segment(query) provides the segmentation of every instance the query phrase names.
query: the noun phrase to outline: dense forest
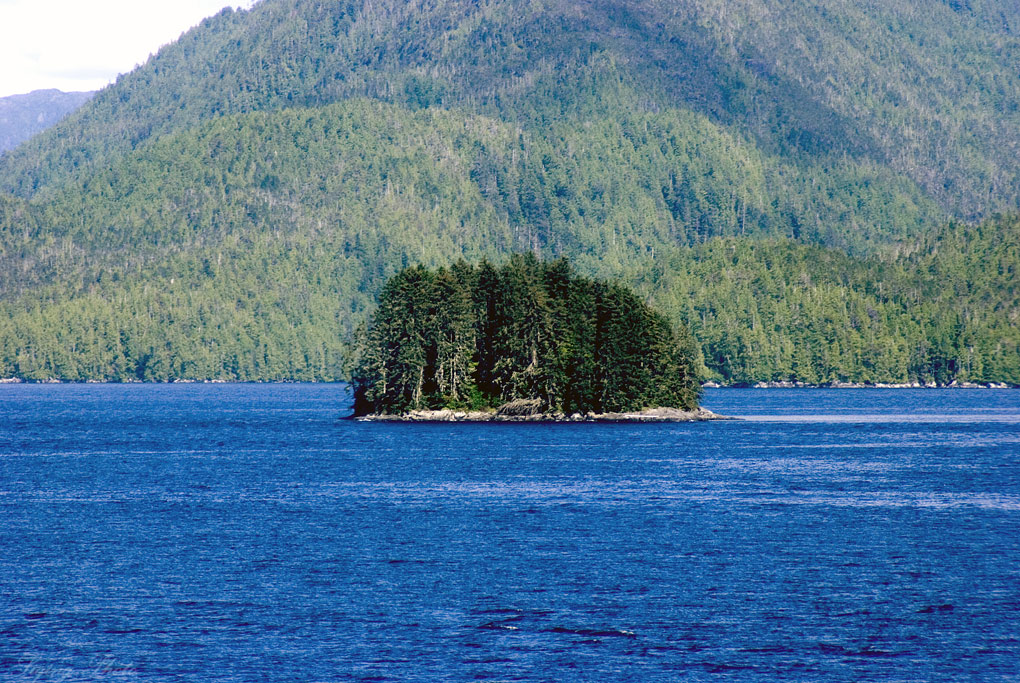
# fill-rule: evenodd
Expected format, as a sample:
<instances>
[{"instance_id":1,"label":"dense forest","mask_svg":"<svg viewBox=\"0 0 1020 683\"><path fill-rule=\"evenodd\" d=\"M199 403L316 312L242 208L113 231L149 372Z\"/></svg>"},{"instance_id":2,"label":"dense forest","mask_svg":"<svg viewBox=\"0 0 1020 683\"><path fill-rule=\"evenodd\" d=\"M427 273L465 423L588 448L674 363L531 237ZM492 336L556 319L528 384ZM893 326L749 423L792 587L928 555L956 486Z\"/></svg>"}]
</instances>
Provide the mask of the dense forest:
<instances>
[{"instance_id":1,"label":"dense forest","mask_svg":"<svg viewBox=\"0 0 1020 683\"><path fill-rule=\"evenodd\" d=\"M379 306L361 340L354 377L355 414L398 414L421 409L453 408L492 409L518 400L535 401L540 413L608 413L667 407L689 410L697 409L700 384L694 341L682 325L677 329L626 287L577 276L565 259L545 264L530 254L513 256L499 268L484 261L476 268L463 261L434 271L415 265L388 279L381 292Z\"/></svg>"},{"instance_id":2,"label":"dense forest","mask_svg":"<svg viewBox=\"0 0 1020 683\"><path fill-rule=\"evenodd\" d=\"M1020 252L1020 219L994 219L976 226L953 224L894 258L854 258L838 250L781 240L714 239L695 247L678 248L619 267L579 258L578 269L586 273L613 272L674 321L686 320L699 343L708 378L740 384L772 380L949 383L955 381L1020 383L1020 288L1016 287ZM166 381L185 378L334 380L346 377L349 368L347 342L374 305L375 292L358 290L356 260L343 258L343 242L310 243L282 238L202 251L201 259L179 258L162 267L135 271L110 269L83 285L73 298L45 286L27 293L13 303L0 303L0 376L39 380L50 378ZM432 250L433 263L446 262Z\"/></svg>"},{"instance_id":3,"label":"dense forest","mask_svg":"<svg viewBox=\"0 0 1020 683\"><path fill-rule=\"evenodd\" d=\"M592 2L501 0L376 0L372 1L264 0L248 11L225 9L107 89L67 121L0 161L0 188L27 198L91 174L132 150L219 117L299 107L312 109L362 96L412 110L433 107L510 122L524 131L558 140L569 123L600 125L627 113L677 113L705 128L679 140L690 145L702 137L732 139L734 161L761 157L784 167L765 195L745 196L748 206L778 200L801 220L818 217L833 227L842 217L872 231L893 227L873 212L895 199L898 219L938 218L935 205L966 219L1019 206L1020 82L1013 66L1020 62L1020 7L1013 3L908 0L850 5L839 0L596 0ZM875 184L881 186L884 202L857 193Z\"/></svg>"},{"instance_id":4,"label":"dense forest","mask_svg":"<svg viewBox=\"0 0 1020 683\"><path fill-rule=\"evenodd\" d=\"M317 0L263 0L248 11L223 10L91 99L68 119L0 158L0 375L36 380L339 379L350 373L353 332L373 312L386 279L416 263L430 268L523 252L571 259L581 276L623 282L677 323L688 320L706 377L735 383L769 380L905 382L1020 381L1017 285L1020 174L1020 9L991 3L902 3L856 7L834 1L716 0L571 3L551 0L321 2Z\"/></svg>"}]
</instances>

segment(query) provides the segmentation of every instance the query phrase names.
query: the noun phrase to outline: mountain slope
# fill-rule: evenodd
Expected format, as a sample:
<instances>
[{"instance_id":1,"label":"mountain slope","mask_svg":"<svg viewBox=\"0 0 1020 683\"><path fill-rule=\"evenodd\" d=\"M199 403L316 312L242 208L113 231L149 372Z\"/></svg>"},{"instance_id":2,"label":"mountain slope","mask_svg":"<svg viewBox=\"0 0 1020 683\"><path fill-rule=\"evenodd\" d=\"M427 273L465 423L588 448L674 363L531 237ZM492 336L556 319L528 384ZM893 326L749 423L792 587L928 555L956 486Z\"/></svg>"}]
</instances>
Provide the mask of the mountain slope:
<instances>
[{"instance_id":1,"label":"mountain slope","mask_svg":"<svg viewBox=\"0 0 1020 683\"><path fill-rule=\"evenodd\" d=\"M635 257L718 236L758 232L822 242L850 243L863 237L852 220L798 224L790 206L810 207L813 194L822 191L848 214L863 200L872 214L898 231L897 216L925 210L923 197L912 202L881 184L853 194L808 178L776 158L759 156L754 146L696 115L677 112L633 114L592 121L582 127L554 123L542 134L494 119L431 108L416 111L361 98L323 107L221 117L185 132L166 136L118 159L111 167L53 193L48 202L20 205L24 218L7 221L21 229L6 233L0 255L0 286L10 295L69 279L90 281L100 272L155 267L169 257L217 247L226 240L264 237L315 241L335 240L345 254L358 253L353 269L359 292L373 292L400 264L413 261L442 262L460 255L493 257L517 250L543 250L574 255L606 278ZM773 182L787 187L782 199L772 197L766 189Z\"/></svg>"},{"instance_id":2,"label":"mountain slope","mask_svg":"<svg viewBox=\"0 0 1020 683\"><path fill-rule=\"evenodd\" d=\"M1016 220L1008 217L974 226L950 221L1018 207L1018 81L1016 72L1018 9L906 2L895 7L756 0L650 2L534 0L330 3L317 0L265 0L246 13L224 9L51 129L0 159L0 261L0 373L33 378L134 378L331 379L343 376L344 340L369 312L384 278L411 262L434 265L524 251L571 256L584 275L622 279L690 323L703 342L707 371L731 381L786 378L948 381L953 378L1020 381L1012 356L1017 347L1015 269L995 239L1016 241Z\"/></svg>"},{"instance_id":3,"label":"mountain slope","mask_svg":"<svg viewBox=\"0 0 1020 683\"><path fill-rule=\"evenodd\" d=\"M695 112L752 140L762 153L785 156L839 182L845 179L835 162L849 159L854 167L883 167L918 185L948 212L968 218L1019 206L1020 77L1009 65L1020 63L1020 8L1009 6L985 10L919 2L850 6L835 0L819 3L748 0L544 2L418 2L324 3L313 0L267 0L247 12L223 11L166 48L45 138L0 164L0 188L26 196L59 184L153 138L219 115L297 106L317 106L360 95L413 107L437 105L525 123L562 119L582 120L596 113L672 108Z\"/></svg>"}]
</instances>

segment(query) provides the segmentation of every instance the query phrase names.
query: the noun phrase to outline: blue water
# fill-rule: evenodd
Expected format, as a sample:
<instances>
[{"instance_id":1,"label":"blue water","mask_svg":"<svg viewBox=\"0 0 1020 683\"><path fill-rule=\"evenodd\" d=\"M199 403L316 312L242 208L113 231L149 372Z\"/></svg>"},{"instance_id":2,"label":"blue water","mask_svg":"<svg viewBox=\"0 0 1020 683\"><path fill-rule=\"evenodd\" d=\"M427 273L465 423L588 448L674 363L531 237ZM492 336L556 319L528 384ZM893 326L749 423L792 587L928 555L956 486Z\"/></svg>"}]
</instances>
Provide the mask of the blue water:
<instances>
[{"instance_id":1,"label":"blue water","mask_svg":"<svg viewBox=\"0 0 1020 683\"><path fill-rule=\"evenodd\" d=\"M705 397L707 408L747 418L739 422L656 424L367 424L338 420L348 401L338 385L0 385L0 681L703 681L1020 681L1020 390L712 390Z\"/></svg>"}]
</instances>

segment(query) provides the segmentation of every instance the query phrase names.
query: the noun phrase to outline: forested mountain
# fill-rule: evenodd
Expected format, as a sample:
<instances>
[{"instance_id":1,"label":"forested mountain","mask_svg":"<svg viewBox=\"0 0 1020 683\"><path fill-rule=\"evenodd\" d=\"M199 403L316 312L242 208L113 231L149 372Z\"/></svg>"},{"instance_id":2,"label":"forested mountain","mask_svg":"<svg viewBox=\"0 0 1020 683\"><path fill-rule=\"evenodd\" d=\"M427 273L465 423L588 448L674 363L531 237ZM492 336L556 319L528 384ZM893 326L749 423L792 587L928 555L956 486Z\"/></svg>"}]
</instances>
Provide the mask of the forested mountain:
<instances>
[{"instance_id":1,"label":"forested mountain","mask_svg":"<svg viewBox=\"0 0 1020 683\"><path fill-rule=\"evenodd\" d=\"M67 92L51 89L35 91L25 94L0 97L0 153L14 148L37 133L53 125L79 107L92 96L92 92Z\"/></svg>"},{"instance_id":2,"label":"forested mountain","mask_svg":"<svg viewBox=\"0 0 1020 683\"><path fill-rule=\"evenodd\" d=\"M710 372L732 381L767 379L978 379L1020 382L1017 366L1016 218L976 219L1020 207L1020 8L1003 3L866 3L745 0L545 1L263 0L248 11L223 10L100 93L64 121L0 159L0 374L34 378L139 378L330 379L344 375L345 340L371 309L386 277L415 262L433 266L486 256L498 263L512 251L571 256L582 274L630 283L677 318L688 317Z\"/></svg>"},{"instance_id":3,"label":"forested mountain","mask_svg":"<svg viewBox=\"0 0 1020 683\"><path fill-rule=\"evenodd\" d=\"M248 12L225 9L100 94L88 108L2 165L3 187L26 196L93 168L143 142L218 116L299 106L315 107L361 95L413 108L435 106L492 116L530 127L552 121L592 121L628 112L651 112L674 109L699 115L760 154L793 164L811 181L857 189L868 179L909 195L920 190L945 208L966 218L1017 205L1020 83L1020 6L1010 3L904 1L850 5L841 1L667 0L569 2L558 0L324 2L320 0L264 0ZM810 209L847 209L813 192ZM880 227L872 217L852 215L865 227Z\"/></svg>"}]
</instances>

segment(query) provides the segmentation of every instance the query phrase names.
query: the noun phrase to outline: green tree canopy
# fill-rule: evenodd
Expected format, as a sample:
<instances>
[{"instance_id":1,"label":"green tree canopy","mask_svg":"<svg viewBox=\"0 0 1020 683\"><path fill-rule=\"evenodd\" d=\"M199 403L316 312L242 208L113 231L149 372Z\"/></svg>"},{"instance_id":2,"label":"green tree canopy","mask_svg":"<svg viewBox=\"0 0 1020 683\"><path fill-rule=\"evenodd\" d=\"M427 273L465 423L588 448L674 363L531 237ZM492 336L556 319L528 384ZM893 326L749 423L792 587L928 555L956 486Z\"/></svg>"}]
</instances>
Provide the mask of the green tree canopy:
<instances>
[{"instance_id":1,"label":"green tree canopy","mask_svg":"<svg viewBox=\"0 0 1020 683\"><path fill-rule=\"evenodd\" d=\"M675 329L668 320L623 286L577 276L565 259L545 263L530 254L512 256L499 268L485 261L474 267L462 261L451 268L427 269L418 265L399 272L384 284L377 310L360 342L360 356L354 376L356 414L404 413L410 410L449 407L493 407L519 399L537 399L545 412L619 412L654 407L697 408L699 393L696 349L686 328Z\"/></svg>"}]
</instances>

